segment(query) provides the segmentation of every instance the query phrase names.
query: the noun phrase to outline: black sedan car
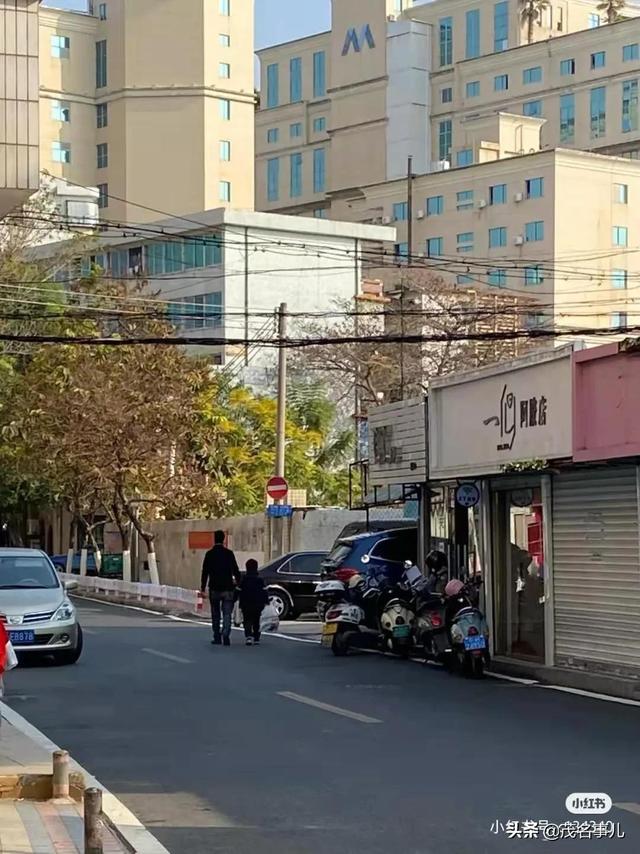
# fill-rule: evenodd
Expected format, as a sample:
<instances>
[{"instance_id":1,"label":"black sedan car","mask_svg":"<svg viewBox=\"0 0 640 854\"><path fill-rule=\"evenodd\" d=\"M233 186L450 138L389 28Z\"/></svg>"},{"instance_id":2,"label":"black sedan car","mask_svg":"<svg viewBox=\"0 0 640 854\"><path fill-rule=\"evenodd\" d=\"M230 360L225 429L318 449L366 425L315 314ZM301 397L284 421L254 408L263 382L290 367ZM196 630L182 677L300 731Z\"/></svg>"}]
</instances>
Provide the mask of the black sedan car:
<instances>
[{"instance_id":1,"label":"black sedan car","mask_svg":"<svg viewBox=\"0 0 640 854\"><path fill-rule=\"evenodd\" d=\"M306 612L315 612L316 605L315 592L316 585L321 579L321 563L327 556L327 552L305 552L289 553L275 559L261 568L259 573L268 591L270 600L278 612L280 619L294 619Z\"/></svg>"}]
</instances>

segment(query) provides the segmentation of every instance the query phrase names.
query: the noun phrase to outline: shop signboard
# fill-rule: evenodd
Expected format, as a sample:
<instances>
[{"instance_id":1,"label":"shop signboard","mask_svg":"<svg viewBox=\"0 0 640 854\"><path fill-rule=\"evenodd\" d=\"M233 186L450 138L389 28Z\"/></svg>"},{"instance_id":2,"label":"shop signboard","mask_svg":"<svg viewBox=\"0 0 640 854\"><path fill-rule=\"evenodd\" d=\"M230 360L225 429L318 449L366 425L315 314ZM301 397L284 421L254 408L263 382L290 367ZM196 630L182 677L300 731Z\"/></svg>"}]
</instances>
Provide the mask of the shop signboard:
<instances>
[{"instance_id":1,"label":"shop signboard","mask_svg":"<svg viewBox=\"0 0 640 854\"><path fill-rule=\"evenodd\" d=\"M518 360L436 380L431 384L429 406L429 454L431 479L468 477L500 473L517 464L532 464L536 462L572 457L572 389L571 346L533 354Z\"/></svg>"},{"instance_id":2,"label":"shop signboard","mask_svg":"<svg viewBox=\"0 0 640 854\"><path fill-rule=\"evenodd\" d=\"M386 487L420 483L426 480L427 463L426 454L427 447L425 402L422 397L383 405L370 410L368 418L369 468L369 487Z\"/></svg>"}]
</instances>

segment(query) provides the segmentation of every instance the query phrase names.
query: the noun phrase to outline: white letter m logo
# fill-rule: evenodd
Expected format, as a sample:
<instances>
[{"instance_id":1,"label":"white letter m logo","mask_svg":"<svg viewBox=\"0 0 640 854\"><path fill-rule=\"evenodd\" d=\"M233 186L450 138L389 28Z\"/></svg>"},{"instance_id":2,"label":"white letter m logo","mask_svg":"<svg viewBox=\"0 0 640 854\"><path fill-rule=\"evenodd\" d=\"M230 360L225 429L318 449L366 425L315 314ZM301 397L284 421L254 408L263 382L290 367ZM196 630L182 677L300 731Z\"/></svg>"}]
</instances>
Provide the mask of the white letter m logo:
<instances>
[{"instance_id":1,"label":"white letter m logo","mask_svg":"<svg viewBox=\"0 0 640 854\"><path fill-rule=\"evenodd\" d=\"M362 26L359 33L357 31L355 27L350 28L347 33L342 53L345 57L353 46L355 53L360 53L365 44L371 49L375 48L375 42L369 25L367 24Z\"/></svg>"}]
</instances>

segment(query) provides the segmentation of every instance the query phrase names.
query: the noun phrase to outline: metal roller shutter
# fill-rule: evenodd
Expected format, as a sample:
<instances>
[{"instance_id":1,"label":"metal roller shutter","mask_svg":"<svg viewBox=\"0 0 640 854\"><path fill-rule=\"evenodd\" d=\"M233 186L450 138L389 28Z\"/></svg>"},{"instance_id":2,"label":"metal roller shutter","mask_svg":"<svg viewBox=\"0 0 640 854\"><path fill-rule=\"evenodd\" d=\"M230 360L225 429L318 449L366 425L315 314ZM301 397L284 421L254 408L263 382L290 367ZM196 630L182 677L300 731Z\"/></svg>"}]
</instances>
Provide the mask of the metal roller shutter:
<instances>
[{"instance_id":1,"label":"metal roller shutter","mask_svg":"<svg viewBox=\"0 0 640 854\"><path fill-rule=\"evenodd\" d=\"M640 669L640 552L636 471L635 466L560 474L553 481L553 568L556 663L563 666L582 666L593 661L596 670L622 674Z\"/></svg>"}]
</instances>

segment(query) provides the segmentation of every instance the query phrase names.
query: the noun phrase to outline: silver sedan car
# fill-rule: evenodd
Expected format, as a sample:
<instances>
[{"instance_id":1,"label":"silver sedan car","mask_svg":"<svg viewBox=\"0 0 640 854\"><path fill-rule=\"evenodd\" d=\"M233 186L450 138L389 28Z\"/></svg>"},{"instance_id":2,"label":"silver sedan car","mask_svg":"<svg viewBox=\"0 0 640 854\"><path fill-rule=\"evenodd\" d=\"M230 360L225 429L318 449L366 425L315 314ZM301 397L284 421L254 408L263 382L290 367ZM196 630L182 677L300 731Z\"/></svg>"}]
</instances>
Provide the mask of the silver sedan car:
<instances>
[{"instance_id":1,"label":"silver sedan car","mask_svg":"<svg viewBox=\"0 0 640 854\"><path fill-rule=\"evenodd\" d=\"M44 552L34 549L0 548L0 621L4 623L14 648L19 654L30 653L52 656L62 664L74 664L82 653L83 637L75 609L66 592L74 586L73 582L65 586L61 581L51 561Z\"/></svg>"}]
</instances>

